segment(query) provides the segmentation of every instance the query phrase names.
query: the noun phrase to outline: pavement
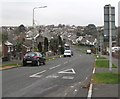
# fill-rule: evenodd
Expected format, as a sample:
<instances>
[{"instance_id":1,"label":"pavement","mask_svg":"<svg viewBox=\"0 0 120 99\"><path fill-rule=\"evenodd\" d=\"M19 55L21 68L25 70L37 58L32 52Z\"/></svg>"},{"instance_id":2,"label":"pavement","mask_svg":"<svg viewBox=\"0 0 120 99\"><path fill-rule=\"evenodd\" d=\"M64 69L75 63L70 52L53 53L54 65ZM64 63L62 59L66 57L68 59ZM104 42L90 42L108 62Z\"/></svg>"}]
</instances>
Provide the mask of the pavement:
<instances>
[{"instance_id":1,"label":"pavement","mask_svg":"<svg viewBox=\"0 0 120 99\"><path fill-rule=\"evenodd\" d=\"M12 60L10 61L2 62L2 65L4 65L4 67L0 67L0 70L3 70L15 68L19 67L22 62L22 60ZM18 64L18 66L9 66L9 64Z\"/></svg>"},{"instance_id":2,"label":"pavement","mask_svg":"<svg viewBox=\"0 0 120 99\"><path fill-rule=\"evenodd\" d=\"M94 98L97 99L94 97L100 97L100 99L109 99L107 98L112 99L120 99L118 89L119 91L118 86L119 88L120 84L93 84L92 97L94 99ZM96 68L95 73L97 73L110 72L109 69L110 68ZM118 61L118 59L113 58L113 62L112 63L116 65L118 67L119 66ZM118 73L118 68L112 68L112 71L111 72L116 73ZM105 57L108 59L110 58L107 56L102 56Z\"/></svg>"}]
</instances>

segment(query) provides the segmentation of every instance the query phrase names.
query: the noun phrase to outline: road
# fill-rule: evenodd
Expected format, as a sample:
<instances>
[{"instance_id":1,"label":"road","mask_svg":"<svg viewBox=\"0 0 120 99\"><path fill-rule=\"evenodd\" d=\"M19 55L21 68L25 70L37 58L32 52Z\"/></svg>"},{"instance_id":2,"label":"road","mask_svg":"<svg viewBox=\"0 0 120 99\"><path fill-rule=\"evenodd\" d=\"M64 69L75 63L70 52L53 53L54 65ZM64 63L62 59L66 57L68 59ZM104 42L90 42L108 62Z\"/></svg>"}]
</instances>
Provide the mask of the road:
<instances>
[{"instance_id":1,"label":"road","mask_svg":"<svg viewBox=\"0 0 120 99\"><path fill-rule=\"evenodd\" d=\"M3 93L3 97L87 97L88 93L88 89L87 87L90 81L92 73L94 61L95 61L93 55L88 55L81 53L75 48L73 49L74 54L75 55L71 57L61 58L46 62L46 65L39 66L29 66L5 70L2 73L2 77Z\"/></svg>"}]
</instances>

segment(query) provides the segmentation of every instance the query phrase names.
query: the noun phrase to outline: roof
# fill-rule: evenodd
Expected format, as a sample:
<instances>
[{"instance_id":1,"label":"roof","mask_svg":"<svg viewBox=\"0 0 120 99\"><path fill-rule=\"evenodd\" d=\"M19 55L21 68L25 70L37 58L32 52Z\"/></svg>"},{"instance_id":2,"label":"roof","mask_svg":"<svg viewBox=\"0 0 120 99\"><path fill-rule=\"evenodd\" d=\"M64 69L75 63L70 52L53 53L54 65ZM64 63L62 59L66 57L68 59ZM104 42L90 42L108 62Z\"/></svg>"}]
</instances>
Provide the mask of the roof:
<instances>
[{"instance_id":1,"label":"roof","mask_svg":"<svg viewBox=\"0 0 120 99\"><path fill-rule=\"evenodd\" d=\"M32 40L25 40L24 44L22 45L27 48L28 47L32 47Z\"/></svg>"},{"instance_id":2,"label":"roof","mask_svg":"<svg viewBox=\"0 0 120 99\"><path fill-rule=\"evenodd\" d=\"M8 46L13 46L13 44L8 41L7 40L4 44Z\"/></svg>"}]
</instances>

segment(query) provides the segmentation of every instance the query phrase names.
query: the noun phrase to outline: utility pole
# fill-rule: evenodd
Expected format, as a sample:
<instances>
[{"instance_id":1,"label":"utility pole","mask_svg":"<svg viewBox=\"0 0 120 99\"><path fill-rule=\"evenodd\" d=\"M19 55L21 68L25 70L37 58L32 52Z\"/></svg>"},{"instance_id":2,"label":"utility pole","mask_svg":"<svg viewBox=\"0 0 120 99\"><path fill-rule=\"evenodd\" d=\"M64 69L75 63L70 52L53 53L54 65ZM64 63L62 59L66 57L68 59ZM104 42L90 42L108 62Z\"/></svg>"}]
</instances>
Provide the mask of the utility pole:
<instances>
[{"instance_id":1,"label":"utility pole","mask_svg":"<svg viewBox=\"0 0 120 99\"><path fill-rule=\"evenodd\" d=\"M40 8L46 8L48 6L42 6L40 7L34 7L33 10L33 21L32 19L33 23L33 30L32 43L32 50L34 53L34 38L35 26L34 14L34 10Z\"/></svg>"}]
</instances>

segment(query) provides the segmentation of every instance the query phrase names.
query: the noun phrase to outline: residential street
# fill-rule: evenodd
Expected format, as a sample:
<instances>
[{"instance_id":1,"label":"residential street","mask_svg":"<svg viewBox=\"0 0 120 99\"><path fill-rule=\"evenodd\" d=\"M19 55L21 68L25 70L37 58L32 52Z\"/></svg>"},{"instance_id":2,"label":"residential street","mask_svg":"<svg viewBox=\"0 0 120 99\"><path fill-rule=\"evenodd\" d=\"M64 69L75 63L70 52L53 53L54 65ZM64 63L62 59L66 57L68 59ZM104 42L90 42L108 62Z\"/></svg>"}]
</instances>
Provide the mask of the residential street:
<instances>
[{"instance_id":1,"label":"residential street","mask_svg":"<svg viewBox=\"0 0 120 99\"><path fill-rule=\"evenodd\" d=\"M79 99L120 99L119 91L120 81L120 73L119 68L120 60L120 17L118 17L120 14L120 0L91 0L43 0L39 2L35 0L14 0L7 2L9 0L5 0L5 2L1 2L2 14L1 18L2 20L0 28L0 66L1 79L0 81L1 89L0 93L1 99L41 99Z\"/></svg>"},{"instance_id":2,"label":"residential street","mask_svg":"<svg viewBox=\"0 0 120 99\"><path fill-rule=\"evenodd\" d=\"M77 49L73 49L74 54L72 57L60 58L50 61L46 62L46 65L36 66L28 66L24 67L16 68L11 69L2 71L3 87L3 97L87 97L88 93L88 88L85 86L88 86L91 78L93 67L94 62L95 60L93 56L94 55L88 55L81 53Z\"/></svg>"}]
</instances>

